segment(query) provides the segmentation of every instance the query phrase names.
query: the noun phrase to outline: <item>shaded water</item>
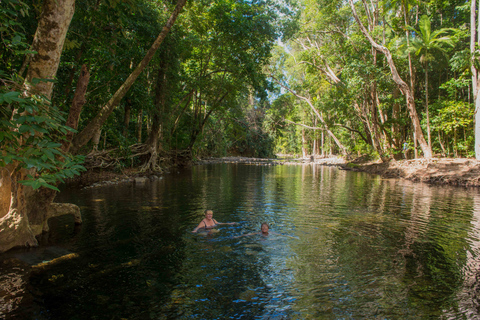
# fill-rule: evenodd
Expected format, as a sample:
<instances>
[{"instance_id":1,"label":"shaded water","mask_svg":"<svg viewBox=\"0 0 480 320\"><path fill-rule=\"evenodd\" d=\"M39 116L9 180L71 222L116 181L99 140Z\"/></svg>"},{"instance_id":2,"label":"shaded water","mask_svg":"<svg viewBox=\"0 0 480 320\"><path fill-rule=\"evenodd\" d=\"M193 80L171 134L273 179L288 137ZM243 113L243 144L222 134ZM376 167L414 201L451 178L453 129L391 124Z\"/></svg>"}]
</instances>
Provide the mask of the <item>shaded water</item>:
<instances>
[{"instance_id":1,"label":"shaded water","mask_svg":"<svg viewBox=\"0 0 480 320\"><path fill-rule=\"evenodd\" d=\"M9 319L429 319L477 319L479 315L477 292L480 286L476 278L480 265L480 195L478 190L431 186L396 180L383 180L378 177L321 166L257 166L237 164L195 166L187 171L167 175L163 179L141 185L127 184L83 190L64 190L55 200L74 203L81 207L84 223L78 227L73 226L73 218L68 216L52 219L50 232L41 239L43 246L36 249L11 251L0 258L0 316ZM214 209L214 218L221 222L238 222L232 226L224 225L209 233L192 234L191 230L201 221L206 208ZM257 231L264 220L280 235L235 237L242 234ZM41 267L39 263L72 253L63 260Z\"/></svg>"}]
</instances>

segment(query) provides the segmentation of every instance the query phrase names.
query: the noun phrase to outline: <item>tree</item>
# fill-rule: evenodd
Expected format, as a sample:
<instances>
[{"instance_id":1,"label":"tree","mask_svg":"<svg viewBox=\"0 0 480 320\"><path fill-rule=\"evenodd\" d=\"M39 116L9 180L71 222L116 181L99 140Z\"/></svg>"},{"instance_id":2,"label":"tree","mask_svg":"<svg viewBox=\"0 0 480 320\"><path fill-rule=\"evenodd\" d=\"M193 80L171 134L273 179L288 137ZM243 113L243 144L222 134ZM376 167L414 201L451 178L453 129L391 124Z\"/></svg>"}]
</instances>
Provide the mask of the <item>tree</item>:
<instances>
[{"instance_id":1,"label":"tree","mask_svg":"<svg viewBox=\"0 0 480 320\"><path fill-rule=\"evenodd\" d=\"M425 140L420 124L419 118L416 110L415 103L412 92L413 88L410 88L401 77L398 72L390 51L384 46L377 44L363 25L357 14L353 0L348 0L353 14L363 34L374 48L385 55L394 81L405 96L407 101L407 106L414 129L416 138L418 141L423 152L425 158L432 158L432 150Z\"/></svg>"},{"instance_id":2,"label":"tree","mask_svg":"<svg viewBox=\"0 0 480 320\"><path fill-rule=\"evenodd\" d=\"M478 66L478 49L480 42L480 18L477 17L476 10L476 0L471 0L470 31L470 50L471 60L472 82L473 95L475 108L475 156L477 160L480 160L480 74ZM477 21L478 23L478 31L477 28ZM480 0L479 2L479 8L480 6Z\"/></svg>"},{"instance_id":3,"label":"tree","mask_svg":"<svg viewBox=\"0 0 480 320\"><path fill-rule=\"evenodd\" d=\"M265 90L268 86L262 67L267 64L271 49L277 36L277 29L274 25L277 15L268 1L251 2L247 1L230 1L194 2L186 13L186 20L190 22L184 27L188 30L181 45L184 51L181 62L181 76L179 80L182 84L177 93L178 107L173 110L175 122L173 135L176 149L186 149L193 153L197 147L202 149L197 142L207 135L214 134L207 129L215 130L215 125L209 126L210 119L229 118L238 123L245 105L241 100L251 95L260 98L266 96Z\"/></svg>"},{"instance_id":4,"label":"tree","mask_svg":"<svg viewBox=\"0 0 480 320\"><path fill-rule=\"evenodd\" d=\"M80 148L87 144L100 129L104 123L123 98L139 76L144 70L152 59L154 55L172 27L181 11L187 0L178 0L175 8L162 30L142 60L121 86L117 90L105 105L101 109L98 113L81 132L74 137L72 147L72 152L74 153L78 152Z\"/></svg>"},{"instance_id":5,"label":"tree","mask_svg":"<svg viewBox=\"0 0 480 320\"><path fill-rule=\"evenodd\" d=\"M58 120L52 122L50 106L41 97L49 99L52 93L53 83L58 67L67 31L74 12L75 0L44 0L42 10L31 49L36 52L30 63L25 83L25 99L20 97L12 91L11 98L7 103L17 102L11 114L15 127L11 127L12 132L10 136L12 142L19 150L15 155L11 156L7 147L2 150L0 194L4 205L0 208L7 211L0 212L0 252L5 251L15 246L22 245L32 246L37 245L36 235L43 231L43 216L28 216L29 205L24 182L31 173L35 174L35 169L45 168L47 160L39 153L45 147L43 151L47 150L46 157L55 162L55 157L62 154L56 149L59 145L45 138L37 139L50 132L41 127L40 123L56 124ZM41 184L52 187L43 179L39 179L32 185L38 188ZM36 155L44 161L34 161ZM7 198L10 198L9 205L5 205ZM50 163L47 169L54 169ZM22 158L20 150L24 151ZM38 115L44 117L39 120ZM40 111L44 111L43 115Z\"/></svg>"},{"instance_id":6,"label":"tree","mask_svg":"<svg viewBox=\"0 0 480 320\"><path fill-rule=\"evenodd\" d=\"M428 95L428 68L430 62L434 61L435 57L433 53L437 51L445 53L445 46L447 45L453 48L454 44L452 37L445 35L452 29L447 29L445 28L432 32L430 19L427 15L423 15L419 22L419 29L420 31L419 36L414 38L410 44L417 56L420 56L420 62L424 65L425 77L425 92L426 114L428 144L431 149L431 136ZM409 28L413 31L417 31L414 28Z\"/></svg>"},{"instance_id":7,"label":"tree","mask_svg":"<svg viewBox=\"0 0 480 320\"><path fill-rule=\"evenodd\" d=\"M403 29L405 33L405 38L407 43L407 47L411 46L410 45L409 28L410 22L409 13L413 7L417 7L417 13L418 11L418 5L416 0L391 0L386 2L387 7L391 6L394 11L400 2L401 12L403 15ZM411 87L412 89L411 95L413 100L415 100L414 96L415 92L414 87L415 89L415 77L412 63L411 54L408 50L407 52L409 72L408 74L409 78L410 89ZM415 129L414 132L414 153L416 159L417 157L417 139L415 139Z\"/></svg>"},{"instance_id":8,"label":"tree","mask_svg":"<svg viewBox=\"0 0 480 320\"><path fill-rule=\"evenodd\" d=\"M272 75L270 77L273 79L281 86L286 90L287 90L296 97L301 100L306 102L309 106L312 111L316 116L318 120L322 123L323 128L329 135L334 141L335 143L341 151L342 155L346 156L347 155L347 151L345 147L332 131L329 128L324 118L320 112L316 109L312 102L310 98L301 96L290 88L281 83L281 82Z\"/></svg>"}]
</instances>

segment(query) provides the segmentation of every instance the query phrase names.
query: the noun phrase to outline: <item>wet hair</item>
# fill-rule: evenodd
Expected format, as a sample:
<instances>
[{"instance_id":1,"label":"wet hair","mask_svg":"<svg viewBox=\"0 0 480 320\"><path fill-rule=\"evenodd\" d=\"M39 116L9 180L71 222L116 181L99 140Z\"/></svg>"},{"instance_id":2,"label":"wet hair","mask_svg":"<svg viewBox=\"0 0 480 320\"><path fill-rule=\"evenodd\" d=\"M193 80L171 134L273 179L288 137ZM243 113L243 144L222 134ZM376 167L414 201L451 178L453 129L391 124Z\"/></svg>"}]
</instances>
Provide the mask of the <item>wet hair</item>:
<instances>
[{"instance_id":1,"label":"wet hair","mask_svg":"<svg viewBox=\"0 0 480 320\"><path fill-rule=\"evenodd\" d=\"M264 225L268 227L266 228L269 228L269 225L265 222L264 221L261 225L262 228Z\"/></svg>"},{"instance_id":2,"label":"wet hair","mask_svg":"<svg viewBox=\"0 0 480 320\"><path fill-rule=\"evenodd\" d=\"M213 215L213 210L209 209L206 209L204 212L205 216L208 212L211 212Z\"/></svg>"}]
</instances>

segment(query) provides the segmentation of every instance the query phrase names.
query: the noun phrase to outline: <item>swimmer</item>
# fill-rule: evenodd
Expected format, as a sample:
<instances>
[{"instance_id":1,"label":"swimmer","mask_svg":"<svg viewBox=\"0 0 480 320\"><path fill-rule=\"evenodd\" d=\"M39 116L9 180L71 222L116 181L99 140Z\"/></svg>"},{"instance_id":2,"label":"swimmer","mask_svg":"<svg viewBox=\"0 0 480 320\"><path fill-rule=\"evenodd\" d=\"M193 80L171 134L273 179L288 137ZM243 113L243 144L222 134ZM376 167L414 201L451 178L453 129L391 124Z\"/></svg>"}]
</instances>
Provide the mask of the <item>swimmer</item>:
<instances>
[{"instance_id":1,"label":"swimmer","mask_svg":"<svg viewBox=\"0 0 480 320\"><path fill-rule=\"evenodd\" d=\"M260 232L251 233L238 236L234 237L237 238L245 236L259 235L268 236L269 234L273 234L280 235L277 233L273 232L269 230L269 225L265 222L261 224L261 228Z\"/></svg>"},{"instance_id":2,"label":"swimmer","mask_svg":"<svg viewBox=\"0 0 480 320\"><path fill-rule=\"evenodd\" d=\"M213 218L213 211L208 209L203 213L205 213L205 217L199 224L192 232L195 233L200 229L206 229L204 230L212 229L218 225L226 225L224 224L230 225L234 225L235 223L236 222L228 223L224 223L218 222L214 219Z\"/></svg>"}]
</instances>

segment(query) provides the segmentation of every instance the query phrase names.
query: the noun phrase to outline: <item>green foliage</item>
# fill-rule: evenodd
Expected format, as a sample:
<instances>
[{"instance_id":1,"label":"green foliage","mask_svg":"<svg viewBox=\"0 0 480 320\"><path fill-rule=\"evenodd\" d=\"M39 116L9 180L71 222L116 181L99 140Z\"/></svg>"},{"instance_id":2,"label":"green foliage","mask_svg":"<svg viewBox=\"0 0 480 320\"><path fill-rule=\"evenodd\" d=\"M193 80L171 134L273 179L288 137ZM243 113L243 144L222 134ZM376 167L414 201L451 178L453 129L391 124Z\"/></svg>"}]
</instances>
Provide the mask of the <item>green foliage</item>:
<instances>
[{"instance_id":1,"label":"green foliage","mask_svg":"<svg viewBox=\"0 0 480 320\"><path fill-rule=\"evenodd\" d=\"M468 128L473 124L473 120L474 110L470 104L462 101L448 100L443 101L438 101L438 114L435 121L435 125L437 129L445 132L446 133L450 133L461 128Z\"/></svg>"},{"instance_id":2,"label":"green foliage","mask_svg":"<svg viewBox=\"0 0 480 320\"><path fill-rule=\"evenodd\" d=\"M177 149L193 146L195 154L203 154L209 150L215 153L223 153L230 149L230 143L241 143L243 149L252 143L247 141L249 134L231 135L230 132L234 130L215 122L219 119L225 119L243 121L248 108L246 101L255 97L264 102L269 85L262 68L267 64L271 49L278 34L275 24L277 17L273 4L268 1L260 1L252 3L247 1L204 1L191 3L183 18L188 22L181 26L185 33L180 45L175 45L175 50L181 50L177 72L180 76L177 91L169 90L173 104L191 92L195 92L190 101L190 105L183 109L179 107L172 109L170 123L166 117L162 127L173 127L172 123L179 115L180 119L171 139ZM173 75L169 74L169 83L173 82ZM228 138L224 139L218 138L219 134ZM253 131L251 137L258 136Z\"/></svg>"},{"instance_id":3,"label":"green foliage","mask_svg":"<svg viewBox=\"0 0 480 320\"><path fill-rule=\"evenodd\" d=\"M80 173L85 170L80 164L84 161L82 156L74 157L61 151L61 142L68 132L74 130L62 124L66 121L62 113L53 106L49 106L47 101L40 96L23 97L20 92L16 91L11 86L2 86L0 90L0 104L6 106L2 111L0 122L0 166L4 167L10 164L18 164L17 168L34 169L34 175L28 175L29 179L19 182L34 188L45 187L57 190L55 184Z\"/></svg>"},{"instance_id":4,"label":"green foliage","mask_svg":"<svg viewBox=\"0 0 480 320\"><path fill-rule=\"evenodd\" d=\"M433 31L432 32L430 18L426 15L423 14L419 22L419 31L418 36L414 37L411 45L415 55L420 56L420 61L426 65L430 62L434 60L434 51L445 53L447 47L454 47L454 37L447 34L456 31L453 29L447 29L445 28ZM409 29L415 32L417 31L412 28Z\"/></svg>"},{"instance_id":5,"label":"green foliage","mask_svg":"<svg viewBox=\"0 0 480 320\"><path fill-rule=\"evenodd\" d=\"M392 80L391 70L384 56L378 52L373 51L366 38L360 31L348 4L343 1L312 1L306 0L302 2L302 9L298 24L300 28L290 41L283 44L271 65L276 77L299 95L310 99L323 118L325 125L347 149L348 153L393 155L401 153L401 145L412 136L412 121L406 106L405 98ZM376 22L365 11L371 4L357 5L357 12L375 41L389 48L397 70L404 81L410 84L410 69L413 73L415 96L420 98L428 85L429 92L430 115L438 134L433 135L433 146L455 143L458 150L461 144L468 145L472 140L467 128L471 127L472 115L468 113L469 89L459 84L455 96L445 100L445 90L438 85L448 79L457 79L457 72L461 72L463 79L470 76L469 66L470 58L468 47L469 30L464 27L470 21L462 1L425 2L395 1L381 1ZM299 123L312 127L319 127L318 121L306 103L299 99L295 104L299 106L291 115L290 119L297 118ZM425 103L423 99L415 101L421 123L425 124ZM307 131L305 135L309 148L313 145L315 134ZM294 135L293 143L300 144L302 130L288 133ZM280 135L276 134L277 147L288 145L279 139ZM327 138L323 151L332 147ZM458 122L445 118L447 114L451 117L459 117ZM372 142L376 136L380 138L378 147ZM408 49L405 30L410 30ZM279 128L279 132L286 133L286 128ZM411 69L409 65L409 51L411 55ZM274 101L271 106L282 106Z\"/></svg>"},{"instance_id":6,"label":"green foliage","mask_svg":"<svg viewBox=\"0 0 480 320\"><path fill-rule=\"evenodd\" d=\"M63 114L42 97L36 96L26 97L22 92L21 78L17 76L17 71L26 54L35 53L28 49L26 23L30 18L29 13L30 7L24 2L16 0L5 0L0 7L0 58L3 62L0 74L0 167L11 166L17 169L24 168L29 171L28 180L18 181L23 184L34 188L45 187L58 190L55 185L59 182L78 174L85 169L79 164L84 160L82 156L74 157L61 151L61 142L66 134L73 129L64 126L65 120Z\"/></svg>"},{"instance_id":7,"label":"green foliage","mask_svg":"<svg viewBox=\"0 0 480 320\"><path fill-rule=\"evenodd\" d=\"M160 145L163 150L192 148L193 153L200 156L223 155L234 152L256 156L270 156L275 152L300 154L302 147L302 130L308 152L323 139L322 153L338 150L326 129L336 136L350 154L377 153L372 141L374 127L381 137L380 146L386 155L400 152L403 141L410 140L411 124L404 97L397 89L385 58L374 52L352 17L351 9L345 1L335 0L269 1L208 0L189 2L146 70L140 76L103 126L102 132L106 148L118 148L118 158L128 157L129 146L137 142L137 120L142 127L142 143L146 138L153 118L158 117L162 129ZM409 81L408 50L399 50L406 47L405 30L410 30L411 39L412 66L418 113L425 124L425 110L421 93L425 90L427 74L421 71L428 69L429 96L434 146L446 145L468 153L472 149L470 92L462 81L470 77L470 54L468 48L468 9L462 1L417 2L392 0L379 2L377 24L369 28L374 39L391 50L397 69L404 80ZM124 81L141 59L163 27L175 3L170 1L118 0L101 1L87 0L76 3L76 11L66 39L52 100L53 105L66 112L70 106L81 64L86 64L91 74L86 100L79 125L81 131ZM18 0L6 0L0 8L1 40L0 56L6 73L13 74L20 68L28 48L29 37L34 34L34 17L28 16L28 5ZM15 140L12 131L30 137L49 136L52 142L60 142L59 137L51 136L62 121L49 114L31 110L30 116L14 118L18 122L2 125L9 128L2 139ZM6 121L18 104L31 104L5 86L2 92L2 103L12 105L2 113ZM268 77L269 72L297 93L309 99L322 117L322 122L305 102L279 87L274 88ZM124 120L127 99L131 113L129 126L125 129ZM53 169L48 164L32 163L30 159L27 163L44 171ZM368 24L365 6L358 6L359 17ZM313 131L290 123L318 128ZM38 147L49 151L53 145ZM164 77L165 81L159 85L158 77ZM442 82L450 83L445 87L439 87ZM439 53L450 59L440 59ZM49 160L49 152L42 154ZM423 17L416 23L416 16Z\"/></svg>"},{"instance_id":8,"label":"green foliage","mask_svg":"<svg viewBox=\"0 0 480 320\"><path fill-rule=\"evenodd\" d=\"M442 135L446 141L439 141L438 144L443 143L448 150L455 150L459 151L465 156L474 156L474 132L473 128L474 112L473 105L467 101L460 99L462 96L461 92L470 86L470 80L462 79L450 79L439 87L446 92L446 97L437 100L432 106L432 129Z\"/></svg>"},{"instance_id":9,"label":"green foliage","mask_svg":"<svg viewBox=\"0 0 480 320\"><path fill-rule=\"evenodd\" d=\"M29 45L26 41L26 32L22 24L21 20L29 17L29 9L28 5L21 1L17 0L5 0L0 7L0 60L3 65L2 69L10 74L16 63L19 63L25 54L32 53L32 51L28 50Z\"/></svg>"},{"instance_id":10,"label":"green foliage","mask_svg":"<svg viewBox=\"0 0 480 320\"><path fill-rule=\"evenodd\" d=\"M246 156L262 158L270 158L274 157L274 146L272 137L271 137L260 128L250 127L252 126L245 126L243 132L243 137L232 144L230 148L231 151L235 150L234 154L239 154L243 156Z\"/></svg>"}]
</instances>

